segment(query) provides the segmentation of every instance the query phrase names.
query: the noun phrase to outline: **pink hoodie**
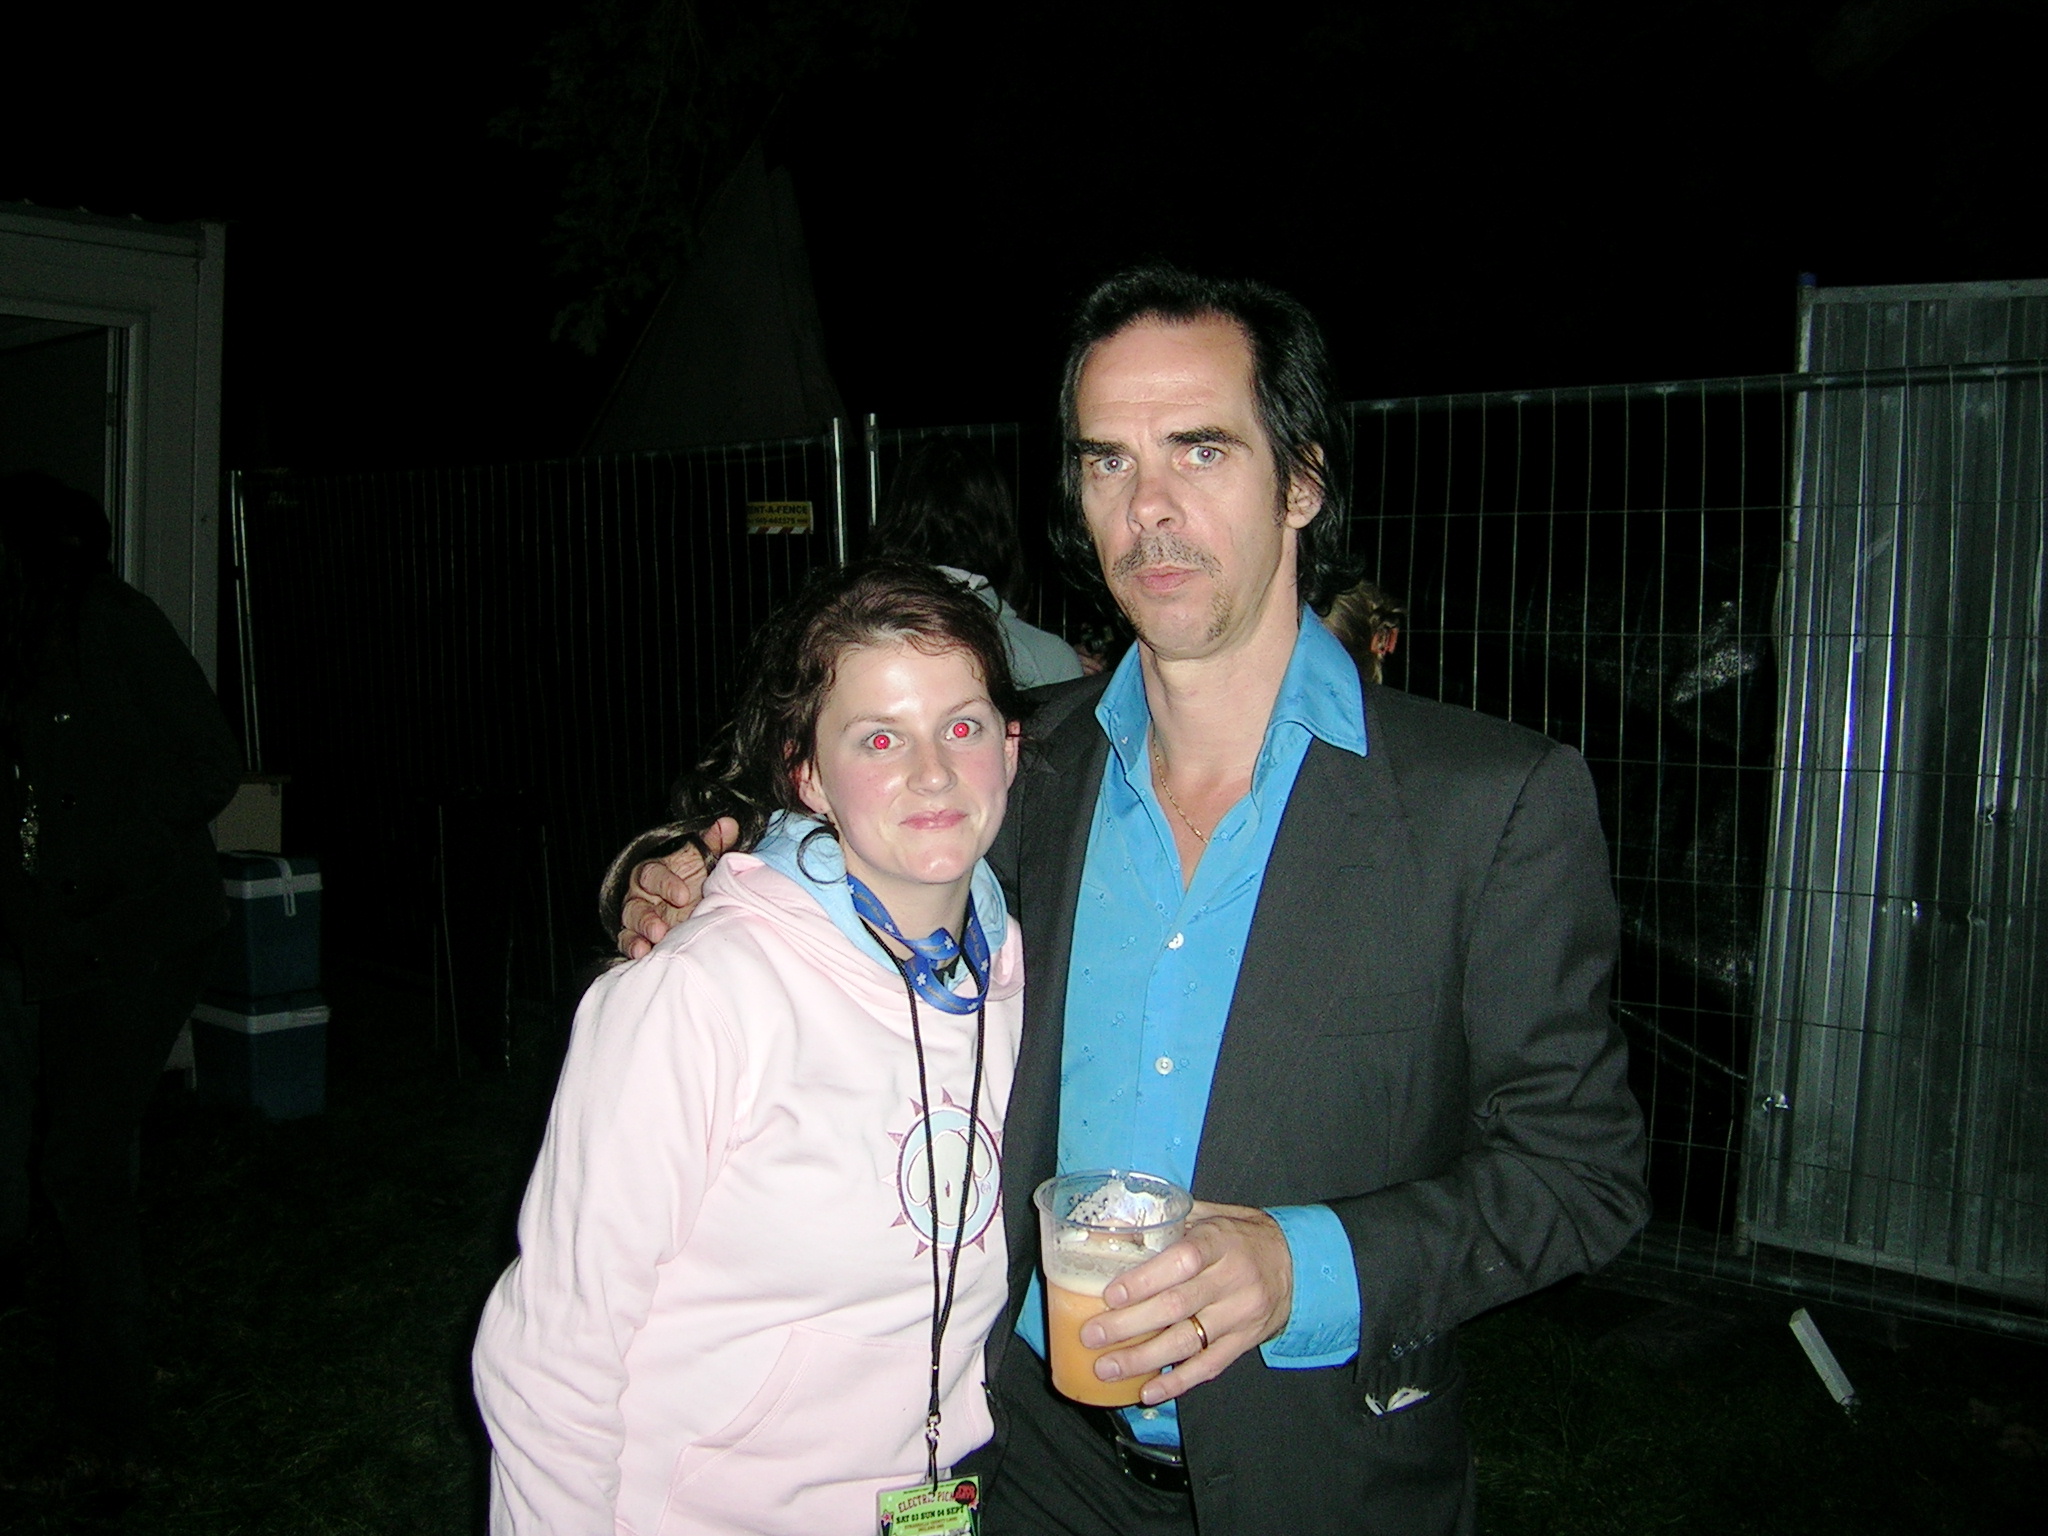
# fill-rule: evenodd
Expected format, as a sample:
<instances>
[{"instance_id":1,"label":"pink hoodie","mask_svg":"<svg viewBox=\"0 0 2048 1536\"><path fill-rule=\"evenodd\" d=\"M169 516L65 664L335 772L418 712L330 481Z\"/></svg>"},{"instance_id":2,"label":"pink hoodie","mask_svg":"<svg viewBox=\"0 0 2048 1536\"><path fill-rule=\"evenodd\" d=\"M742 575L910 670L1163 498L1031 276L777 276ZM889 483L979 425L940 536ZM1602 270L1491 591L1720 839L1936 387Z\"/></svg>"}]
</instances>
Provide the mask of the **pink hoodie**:
<instances>
[{"instance_id":1,"label":"pink hoodie","mask_svg":"<svg viewBox=\"0 0 2048 1536\"><path fill-rule=\"evenodd\" d=\"M493 1442L491 1531L551 1536L664 1536L720 1531L823 1536L873 1532L876 1490L922 1477L932 1299L927 1164L908 1004L901 980L843 935L809 892L749 855L728 855L711 875L699 912L642 961L606 973L583 998L541 1153L519 1217L520 1253L487 1302L474 1351L475 1391ZM992 966L974 1181L942 1366L942 1467L984 1443L992 1431L983 1389L982 1342L1002 1303L1006 1283L998 1156L1022 1013L1021 938L1013 921ZM945 1253L950 1252L965 1156L974 1020L921 1007Z\"/></svg>"}]
</instances>

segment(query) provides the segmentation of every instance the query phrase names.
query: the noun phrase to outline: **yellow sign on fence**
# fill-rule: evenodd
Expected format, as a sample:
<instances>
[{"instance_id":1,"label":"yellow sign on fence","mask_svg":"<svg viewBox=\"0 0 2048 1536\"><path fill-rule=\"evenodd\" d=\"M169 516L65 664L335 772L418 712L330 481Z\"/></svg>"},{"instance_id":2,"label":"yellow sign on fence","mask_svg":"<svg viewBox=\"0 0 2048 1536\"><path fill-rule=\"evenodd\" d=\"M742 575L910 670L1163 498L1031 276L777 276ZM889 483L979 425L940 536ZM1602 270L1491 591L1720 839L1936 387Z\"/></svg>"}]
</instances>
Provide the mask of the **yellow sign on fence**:
<instances>
[{"instance_id":1,"label":"yellow sign on fence","mask_svg":"<svg viewBox=\"0 0 2048 1536\"><path fill-rule=\"evenodd\" d=\"M813 504L809 501L765 501L746 503L746 529L748 533L811 533L813 529Z\"/></svg>"}]
</instances>

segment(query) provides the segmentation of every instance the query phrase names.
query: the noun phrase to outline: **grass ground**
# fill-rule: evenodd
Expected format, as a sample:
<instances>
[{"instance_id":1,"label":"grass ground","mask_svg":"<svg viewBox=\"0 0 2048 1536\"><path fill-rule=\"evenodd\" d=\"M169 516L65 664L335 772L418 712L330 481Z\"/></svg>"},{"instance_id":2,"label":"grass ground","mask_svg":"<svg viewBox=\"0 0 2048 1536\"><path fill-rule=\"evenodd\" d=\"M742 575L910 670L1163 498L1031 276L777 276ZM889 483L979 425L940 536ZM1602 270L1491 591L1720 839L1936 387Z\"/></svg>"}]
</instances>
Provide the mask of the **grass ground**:
<instances>
[{"instance_id":1,"label":"grass ground","mask_svg":"<svg viewBox=\"0 0 2048 1536\"><path fill-rule=\"evenodd\" d=\"M477 1311L511 1249L511 1220L539 1130L552 1070L544 1044L512 1078L457 1080L432 1051L424 998L360 980L337 985L328 1113L279 1125L161 1094L145 1138L145 1195L156 1288L158 1457L139 1486L111 1489L70 1467L46 1398L58 1280L47 1244L38 1249L26 1304L0 1314L0 1532L119 1530L162 1536L236 1536L240 1533L472 1533L482 1530L484 1441L468 1396L466 1354ZM1786 1329L1787 1303L1685 1305L1577 1284L1484 1318L1466 1332L1485 1533L2033 1533L2048 1523L2048 1352L2029 1344L1815 1308L1864 1403L1852 1420L1829 1400Z\"/></svg>"},{"instance_id":2,"label":"grass ground","mask_svg":"<svg viewBox=\"0 0 2048 1536\"><path fill-rule=\"evenodd\" d=\"M1848 1311L1813 1308L1860 1398L1853 1418L1829 1398L1788 1328L1793 1303L1773 1299L1712 1307L1633 1297L1582 1284L1564 1287L1480 1321L1467 1332L1474 1389L1471 1417L1478 1454L1482 1530L1497 1536L1774 1533L1913 1533L1917 1536L1999 1536L2048 1531L2048 1381L2048 1350L1978 1334L1899 1323Z\"/></svg>"}]
</instances>

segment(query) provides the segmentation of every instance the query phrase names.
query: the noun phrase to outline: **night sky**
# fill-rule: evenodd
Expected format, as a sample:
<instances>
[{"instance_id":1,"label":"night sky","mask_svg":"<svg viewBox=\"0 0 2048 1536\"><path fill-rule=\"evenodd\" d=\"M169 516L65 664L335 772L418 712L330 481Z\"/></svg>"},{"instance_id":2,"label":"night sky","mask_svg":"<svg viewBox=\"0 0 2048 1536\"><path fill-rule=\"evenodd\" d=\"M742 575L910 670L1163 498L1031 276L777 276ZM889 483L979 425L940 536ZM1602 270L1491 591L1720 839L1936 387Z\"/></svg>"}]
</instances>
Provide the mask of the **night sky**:
<instances>
[{"instance_id":1,"label":"night sky","mask_svg":"<svg viewBox=\"0 0 2048 1536\"><path fill-rule=\"evenodd\" d=\"M905 0L906 23L842 49L861 8L817 0L784 8L817 21L820 55L789 87L736 110L728 127L794 173L829 357L847 407L899 425L1037 416L1049 407L1061 316L1095 277L1145 255L1266 278L1296 291L1325 318L1349 396L1773 372L1790 366L1794 283L1803 269L1830 285L2048 276L2040 229L2048 151L2038 72L2048 52L2048 7L2025 0L1723 0L1719 3L1457 0L1411 6L1091 0L983 8ZM594 359L548 337L553 316L575 292L547 242L567 171L491 127L539 98L547 40L567 23L627 0L511 0L489 8L367 3L249 13L70 6L10 22L10 87L0 95L0 198L165 220L229 221L226 451L229 465L359 466L523 458L574 451L636 328L627 316Z\"/></svg>"}]
</instances>

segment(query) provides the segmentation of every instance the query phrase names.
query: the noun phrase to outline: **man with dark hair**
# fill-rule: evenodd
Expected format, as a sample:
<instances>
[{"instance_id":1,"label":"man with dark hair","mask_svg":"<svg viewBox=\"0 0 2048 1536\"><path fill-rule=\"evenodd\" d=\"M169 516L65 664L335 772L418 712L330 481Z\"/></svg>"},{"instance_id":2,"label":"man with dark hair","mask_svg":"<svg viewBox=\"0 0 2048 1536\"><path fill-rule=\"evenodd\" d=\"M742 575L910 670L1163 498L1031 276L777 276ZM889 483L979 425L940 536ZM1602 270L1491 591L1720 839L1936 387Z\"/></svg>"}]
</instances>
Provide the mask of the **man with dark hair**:
<instances>
[{"instance_id":1,"label":"man with dark hair","mask_svg":"<svg viewBox=\"0 0 2048 1536\"><path fill-rule=\"evenodd\" d=\"M1301 600L1321 614L1336 594L1356 578L1355 561L1346 553L1350 518L1350 436L1319 325L1298 300L1260 283L1211 280L1170 266L1156 265L1129 270L1102 283L1085 299L1073 323L1058 407L1067 450L1063 455L1064 514L1052 529L1055 546L1079 571L1095 570L1098 553L1086 523L1082 497L1084 464L1078 414L1083 371L1095 345L1139 323L1189 324L1222 317L1235 326L1250 356L1252 403L1279 472L1275 478L1276 511L1291 486L1301 482L1321 498L1321 513L1298 531L1297 580Z\"/></svg>"},{"instance_id":2,"label":"man with dark hair","mask_svg":"<svg viewBox=\"0 0 2048 1536\"><path fill-rule=\"evenodd\" d=\"M1082 305L1063 389L1071 515L1139 640L1113 674L1044 691L997 852L1028 939L1027 1019L1002 1152L1015 1330L991 1334L987 1363L999 1413L985 1526L990 1533L1465 1531L1473 1524L1455 1337L1460 1322L1612 1256L1645 1217L1641 1126L1605 997L1618 932L1592 786L1578 755L1533 733L1369 683L1310 609L1350 580L1343 547L1344 432L1318 329L1300 305L1270 289L1149 268L1111 280ZM1198 1198L1186 1239L1113 1282L1082 1336L1105 1382L1160 1375L1131 1410L1082 1409L1053 1393L1045 1367L1032 1188L1057 1170L1141 1168L1189 1185ZM683 871L644 868L628 948L659 932L689 888Z\"/></svg>"}]
</instances>

